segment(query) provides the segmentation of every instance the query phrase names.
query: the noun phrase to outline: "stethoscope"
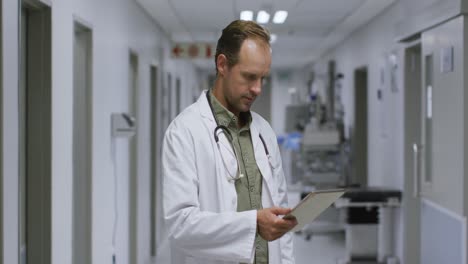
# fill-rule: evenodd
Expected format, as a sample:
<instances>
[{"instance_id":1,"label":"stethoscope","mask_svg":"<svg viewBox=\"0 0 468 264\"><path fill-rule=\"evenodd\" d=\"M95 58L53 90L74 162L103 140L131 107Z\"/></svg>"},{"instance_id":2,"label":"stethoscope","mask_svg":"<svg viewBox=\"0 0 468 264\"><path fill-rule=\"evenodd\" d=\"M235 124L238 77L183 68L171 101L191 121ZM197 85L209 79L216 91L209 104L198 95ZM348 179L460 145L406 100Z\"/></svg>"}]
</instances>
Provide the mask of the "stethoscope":
<instances>
[{"instance_id":1,"label":"stethoscope","mask_svg":"<svg viewBox=\"0 0 468 264\"><path fill-rule=\"evenodd\" d=\"M214 138L221 156L224 165L229 174L227 177L229 182L234 182L239 179L243 178L245 175L241 171L240 162L238 157L237 152L233 145L233 138L231 133L227 127L219 124L218 120L214 112L212 104L209 95L210 91L209 89L206 93L207 100L211 111L214 117L217 126L215 127L214 132ZM227 137L230 143L234 153L237 163L237 167L238 175L234 175L230 172L222 154L219 142L218 131L223 132ZM271 156L264 140L260 132L259 137L262 143L270 166L272 170L277 167L273 165Z\"/></svg>"}]
</instances>

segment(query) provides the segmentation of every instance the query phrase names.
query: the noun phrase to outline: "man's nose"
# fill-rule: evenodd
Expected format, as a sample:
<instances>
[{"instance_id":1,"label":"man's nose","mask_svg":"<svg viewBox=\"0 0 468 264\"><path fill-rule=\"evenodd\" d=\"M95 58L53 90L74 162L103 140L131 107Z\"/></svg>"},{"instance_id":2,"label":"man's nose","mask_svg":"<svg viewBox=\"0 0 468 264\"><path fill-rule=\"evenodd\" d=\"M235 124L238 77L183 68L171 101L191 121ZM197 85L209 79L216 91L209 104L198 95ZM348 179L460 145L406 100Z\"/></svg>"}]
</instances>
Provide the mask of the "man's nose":
<instances>
[{"instance_id":1,"label":"man's nose","mask_svg":"<svg viewBox=\"0 0 468 264\"><path fill-rule=\"evenodd\" d=\"M255 83L251 86L251 90L250 88L252 94L256 96L260 95L262 87L262 79L259 79L254 82Z\"/></svg>"}]
</instances>

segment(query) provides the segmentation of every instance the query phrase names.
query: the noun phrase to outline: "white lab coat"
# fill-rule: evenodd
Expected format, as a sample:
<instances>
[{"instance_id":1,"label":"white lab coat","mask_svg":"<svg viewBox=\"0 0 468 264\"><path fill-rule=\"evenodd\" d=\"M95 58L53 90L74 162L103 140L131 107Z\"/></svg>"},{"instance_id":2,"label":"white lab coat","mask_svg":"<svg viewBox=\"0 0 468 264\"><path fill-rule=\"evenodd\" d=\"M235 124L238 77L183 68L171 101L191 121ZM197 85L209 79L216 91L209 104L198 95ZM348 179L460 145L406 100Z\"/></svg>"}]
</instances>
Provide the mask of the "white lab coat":
<instances>
[{"instance_id":1,"label":"white lab coat","mask_svg":"<svg viewBox=\"0 0 468 264\"><path fill-rule=\"evenodd\" d=\"M164 236L158 249L157 264L225 264L252 263L254 254L254 241L256 233L256 210L237 212L237 195L234 183L228 181L225 175L230 175L223 163L222 154L232 175L237 171L237 163L232 148L226 137L220 132L220 151L213 137L216 124L204 91L198 101L182 112L169 126L164 137L162 157L163 175L163 196ZM287 207L287 190L279 150L274 132L268 123L256 113L252 113L251 134L257 164L263 177L262 192L262 204L264 208L275 206ZM291 233L288 233L281 238L269 243L269 264L294 264ZM259 133L263 136L271 156L274 168L270 167Z\"/></svg>"}]
</instances>

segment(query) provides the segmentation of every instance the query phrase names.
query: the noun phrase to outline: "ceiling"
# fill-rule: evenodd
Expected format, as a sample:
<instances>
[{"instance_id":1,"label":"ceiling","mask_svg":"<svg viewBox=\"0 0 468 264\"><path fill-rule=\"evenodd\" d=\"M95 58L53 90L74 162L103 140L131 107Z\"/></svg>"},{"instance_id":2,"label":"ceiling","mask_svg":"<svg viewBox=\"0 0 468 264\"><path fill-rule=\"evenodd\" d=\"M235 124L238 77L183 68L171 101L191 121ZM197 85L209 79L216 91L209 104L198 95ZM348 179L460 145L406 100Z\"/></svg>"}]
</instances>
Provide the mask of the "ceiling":
<instances>
[{"instance_id":1,"label":"ceiling","mask_svg":"<svg viewBox=\"0 0 468 264\"><path fill-rule=\"evenodd\" d=\"M280 25L271 23L265 25L270 31L278 36L277 41L272 44L273 57L272 68L292 68L301 67L312 62L320 55L339 44L357 29L363 26L396 0L243 0L136 0L154 19L170 37L173 42L203 42L216 43L224 27L232 21L239 18L240 10L251 10L255 13L260 10L266 10L271 14L278 10L285 10L289 13L285 23ZM197 59L193 62L202 69L214 69L214 63L212 59Z\"/></svg>"}]
</instances>

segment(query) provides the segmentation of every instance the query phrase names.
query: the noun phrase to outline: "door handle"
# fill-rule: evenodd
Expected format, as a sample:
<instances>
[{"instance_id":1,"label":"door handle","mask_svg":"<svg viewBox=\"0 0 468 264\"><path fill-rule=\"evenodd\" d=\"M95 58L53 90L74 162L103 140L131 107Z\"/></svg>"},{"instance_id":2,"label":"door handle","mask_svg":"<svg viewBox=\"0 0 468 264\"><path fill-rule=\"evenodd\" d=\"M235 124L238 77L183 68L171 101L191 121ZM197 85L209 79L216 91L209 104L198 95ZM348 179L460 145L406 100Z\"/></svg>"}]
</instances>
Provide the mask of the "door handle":
<instances>
[{"instance_id":1,"label":"door handle","mask_svg":"<svg viewBox=\"0 0 468 264\"><path fill-rule=\"evenodd\" d=\"M419 159L419 155L420 151L422 148L422 146L415 143L413 143L413 194L414 198L419 198L420 194L420 179L419 166L420 168Z\"/></svg>"}]
</instances>

